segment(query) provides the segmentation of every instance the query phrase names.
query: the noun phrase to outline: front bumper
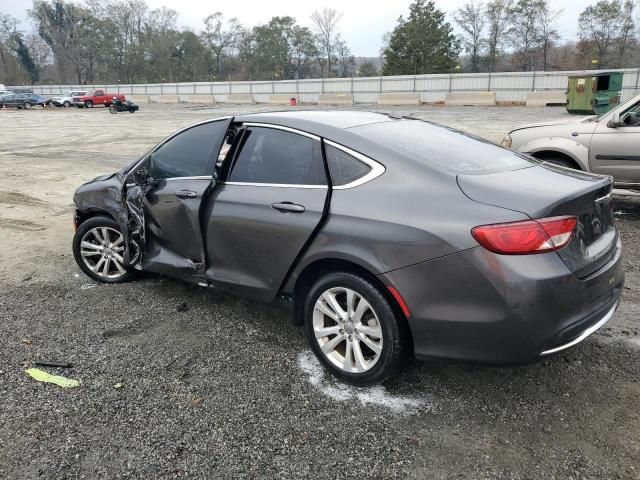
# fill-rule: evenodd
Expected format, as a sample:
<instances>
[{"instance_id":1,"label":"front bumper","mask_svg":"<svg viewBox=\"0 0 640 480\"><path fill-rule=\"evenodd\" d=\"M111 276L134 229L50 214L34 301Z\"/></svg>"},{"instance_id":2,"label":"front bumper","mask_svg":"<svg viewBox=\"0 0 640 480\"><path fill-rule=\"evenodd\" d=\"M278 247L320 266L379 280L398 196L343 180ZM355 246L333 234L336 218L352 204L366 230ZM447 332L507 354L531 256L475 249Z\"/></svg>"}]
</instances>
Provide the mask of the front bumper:
<instances>
[{"instance_id":1,"label":"front bumper","mask_svg":"<svg viewBox=\"0 0 640 480\"><path fill-rule=\"evenodd\" d=\"M586 279L580 279L568 269L557 253L520 256L497 255L478 247L435 260L407 267L380 275L381 281L396 288L405 300L411 313L408 320L414 343L414 353L417 358L435 357L490 364L513 364L530 362L546 355L568 348L580 342L612 317L618 304L624 281L619 240L615 254L607 264Z\"/></svg>"}]
</instances>

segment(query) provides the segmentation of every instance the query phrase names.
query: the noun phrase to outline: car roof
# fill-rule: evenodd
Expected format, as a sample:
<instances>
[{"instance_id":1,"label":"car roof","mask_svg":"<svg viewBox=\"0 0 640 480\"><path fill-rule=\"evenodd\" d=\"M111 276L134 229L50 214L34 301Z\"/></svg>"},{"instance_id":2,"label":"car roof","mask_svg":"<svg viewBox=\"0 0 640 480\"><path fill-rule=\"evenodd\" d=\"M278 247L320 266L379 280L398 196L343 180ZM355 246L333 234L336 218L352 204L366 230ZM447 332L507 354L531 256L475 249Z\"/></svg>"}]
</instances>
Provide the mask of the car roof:
<instances>
[{"instance_id":1,"label":"car roof","mask_svg":"<svg viewBox=\"0 0 640 480\"><path fill-rule=\"evenodd\" d=\"M314 125L318 128L327 127L341 129L346 129L368 124L393 121L394 119L383 113L360 111L328 110L305 110L300 111L288 111L266 112L239 116L235 118L238 122L260 122L291 125L295 124L298 125L305 124L310 126Z\"/></svg>"}]
</instances>

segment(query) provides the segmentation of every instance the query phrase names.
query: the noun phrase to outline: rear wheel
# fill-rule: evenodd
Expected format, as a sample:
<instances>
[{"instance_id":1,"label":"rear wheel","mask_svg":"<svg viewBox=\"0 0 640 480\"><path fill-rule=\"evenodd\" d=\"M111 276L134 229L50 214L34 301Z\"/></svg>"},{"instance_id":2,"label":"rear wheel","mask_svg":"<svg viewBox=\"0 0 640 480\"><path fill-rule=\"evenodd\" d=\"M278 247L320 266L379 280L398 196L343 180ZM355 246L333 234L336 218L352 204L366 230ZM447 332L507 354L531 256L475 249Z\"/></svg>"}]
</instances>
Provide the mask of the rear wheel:
<instances>
[{"instance_id":1,"label":"rear wheel","mask_svg":"<svg viewBox=\"0 0 640 480\"><path fill-rule=\"evenodd\" d=\"M65 108L69 108L71 105L72 104L68 101L64 101L63 105Z\"/></svg>"},{"instance_id":2,"label":"rear wheel","mask_svg":"<svg viewBox=\"0 0 640 480\"><path fill-rule=\"evenodd\" d=\"M546 153L541 153L533 155L540 160L551 164L573 169L577 170L581 170L577 163L570 158L553 152Z\"/></svg>"},{"instance_id":3,"label":"rear wheel","mask_svg":"<svg viewBox=\"0 0 640 480\"><path fill-rule=\"evenodd\" d=\"M380 289L364 277L346 272L336 272L321 277L312 287L306 300L304 312L305 333L310 346L322 364L337 377L349 383L357 385L368 385L382 382L395 374L401 367L407 352L401 322L395 310Z\"/></svg>"},{"instance_id":4,"label":"rear wheel","mask_svg":"<svg viewBox=\"0 0 640 480\"><path fill-rule=\"evenodd\" d=\"M117 106L111 105L109 108L109 112L113 114L119 113L118 112L118 111L116 107Z\"/></svg>"},{"instance_id":5,"label":"rear wheel","mask_svg":"<svg viewBox=\"0 0 640 480\"><path fill-rule=\"evenodd\" d=\"M32 105L30 102L25 102L23 105L24 108L27 109L31 109Z\"/></svg>"},{"instance_id":6,"label":"rear wheel","mask_svg":"<svg viewBox=\"0 0 640 480\"><path fill-rule=\"evenodd\" d=\"M96 281L107 283L120 283L130 280L135 274L124 266L125 241L119 225L113 219L101 216L92 218L84 222L78 227L73 240L73 251L76 262L83 272Z\"/></svg>"}]
</instances>

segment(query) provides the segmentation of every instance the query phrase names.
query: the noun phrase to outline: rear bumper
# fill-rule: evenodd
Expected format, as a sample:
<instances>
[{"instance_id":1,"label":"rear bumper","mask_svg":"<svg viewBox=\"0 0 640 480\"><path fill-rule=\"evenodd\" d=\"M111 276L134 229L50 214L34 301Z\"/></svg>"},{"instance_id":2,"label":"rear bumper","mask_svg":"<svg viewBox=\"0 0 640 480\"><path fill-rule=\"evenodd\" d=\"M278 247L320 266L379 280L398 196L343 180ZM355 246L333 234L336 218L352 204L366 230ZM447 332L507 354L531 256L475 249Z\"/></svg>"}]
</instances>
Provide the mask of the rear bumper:
<instances>
[{"instance_id":1,"label":"rear bumper","mask_svg":"<svg viewBox=\"0 0 640 480\"><path fill-rule=\"evenodd\" d=\"M540 353L541 356L545 356L565 350L581 342L605 325L613 316L619 304L617 302L605 315L603 318L585 330L577 337L573 340L569 342L550 349L544 351Z\"/></svg>"},{"instance_id":2,"label":"rear bumper","mask_svg":"<svg viewBox=\"0 0 640 480\"><path fill-rule=\"evenodd\" d=\"M392 285L400 292L411 312L408 321L414 341L414 351L417 358L435 357L490 364L508 364L527 363L577 344L599 328L612 317L618 304L624 281L621 257L621 246L618 240L615 254L609 262L588 278L580 279L570 271L556 253L521 256L496 255L480 247L380 275L380 279L387 285Z\"/></svg>"}]
</instances>

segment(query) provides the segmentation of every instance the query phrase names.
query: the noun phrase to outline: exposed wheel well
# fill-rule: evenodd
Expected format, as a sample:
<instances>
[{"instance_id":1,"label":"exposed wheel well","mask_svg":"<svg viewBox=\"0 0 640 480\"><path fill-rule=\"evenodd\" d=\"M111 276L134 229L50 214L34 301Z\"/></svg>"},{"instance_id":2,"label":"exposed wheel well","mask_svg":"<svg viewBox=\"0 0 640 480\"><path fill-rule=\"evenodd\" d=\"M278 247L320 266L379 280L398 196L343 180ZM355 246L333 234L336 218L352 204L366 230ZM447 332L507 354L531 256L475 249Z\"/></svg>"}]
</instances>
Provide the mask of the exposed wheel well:
<instances>
[{"instance_id":1,"label":"exposed wheel well","mask_svg":"<svg viewBox=\"0 0 640 480\"><path fill-rule=\"evenodd\" d=\"M409 348L413 349L413 341L407 319L402 310L393 296L388 289L378 277L363 267L352 262L340 259L323 259L314 262L307 266L298 277L294 288L293 297L292 320L295 325L301 325L303 321L303 310L307 292L309 291L316 280L326 273L335 272L346 272L355 274L361 276L369 281L374 285L378 287L392 307L404 328L402 329L408 337L408 342Z\"/></svg>"},{"instance_id":2,"label":"exposed wheel well","mask_svg":"<svg viewBox=\"0 0 640 480\"><path fill-rule=\"evenodd\" d=\"M76 217L75 215L76 223L76 228L86 221L92 218L100 216L106 217L111 219L117 222L117 220L111 215L105 211L99 210L90 209L84 211L76 210Z\"/></svg>"},{"instance_id":3,"label":"exposed wheel well","mask_svg":"<svg viewBox=\"0 0 640 480\"><path fill-rule=\"evenodd\" d=\"M582 167L570 156L560 152L554 151L540 151L532 154L532 156L540 160L556 159L561 160L566 162L573 168L577 170L582 170Z\"/></svg>"}]
</instances>

